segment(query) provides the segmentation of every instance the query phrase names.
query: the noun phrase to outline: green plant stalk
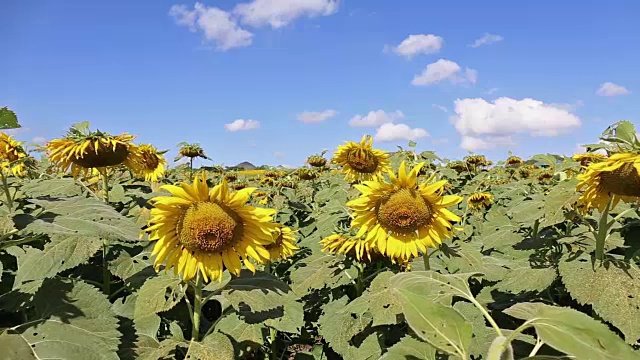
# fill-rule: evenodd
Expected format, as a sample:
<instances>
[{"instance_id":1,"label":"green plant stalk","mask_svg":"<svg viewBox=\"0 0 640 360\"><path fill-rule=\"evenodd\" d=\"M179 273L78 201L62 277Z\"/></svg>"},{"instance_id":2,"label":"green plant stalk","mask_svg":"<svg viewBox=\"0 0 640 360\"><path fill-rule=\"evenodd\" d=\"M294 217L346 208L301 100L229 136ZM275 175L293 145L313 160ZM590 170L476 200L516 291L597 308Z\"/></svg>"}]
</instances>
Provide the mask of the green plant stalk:
<instances>
[{"instance_id":1,"label":"green plant stalk","mask_svg":"<svg viewBox=\"0 0 640 360\"><path fill-rule=\"evenodd\" d=\"M107 258L109 250L109 246L108 242L105 238L103 241L102 261L103 279L103 292L108 296L110 295L111 275L110 271L109 271ZM101 170L101 175L103 179L104 197L103 199L106 204L109 204L109 177L106 169Z\"/></svg>"},{"instance_id":2,"label":"green plant stalk","mask_svg":"<svg viewBox=\"0 0 640 360\"><path fill-rule=\"evenodd\" d=\"M8 184L7 179L4 173L5 172L0 171L0 174L2 182L3 189L7 200L7 206L9 210L9 213L11 213L13 209L13 201Z\"/></svg>"},{"instance_id":3,"label":"green plant stalk","mask_svg":"<svg viewBox=\"0 0 640 360\"><path fill-rule=\"evenodd\" d=\"M538 338L534 347L531 352L530 351L529 357L532 357L536 355L540 348L544 345L544 341L539 338Z\"/></svg>"},{"instance_id":4,"label":"green plant stalk","mask_svg":"<svg viewBox=\"0 0 640 360\"><path fill-rule=\"evenodd\" d=\"M355 284L356 294L357 298L361 296L364 290L364 289L363 268L361 264L357 265L358 272Z\"/></svg>"},{"instance_id":5,"label":"green plant stalk","mask_svg":"<svg viewBox=\"0 0 640 360\"><path fill-rule=\"evenodd\" d=\"M272 360L276 360L277 358L277 350L278 352L277 343L277 330L273 328L269 327L270 339L270 348L271 358Z\"/></svg>"},{"instance_id":6,"label":"green plant stalk","mask_svg":"<svg viewBox=\"0 0 640 360\"><path fill-rule=\"evenodd\" d=\"M539 232L539 229L540 223L539 219L536 219L533 225L532 231L531 233L531 237L533 240L537 240Z\"/></svg>"},{"instance_id":7,"label":"green plant stalk","mask_svg":"<svg viewBox=\"0 0 640 360\"><path fill-rule=\"evenodd\" d=\"M199 341L199 334L201 318L202 302L202 279L198 271L195 284L193 285L194 291L193 317L192 332L191 341Z\"/></svg>"},{"instance_id":8,"label":"green plant stalk","mask_svg":"<svg viewBox=\"0 0 640 360\"><path fill-rule=\"evenodd\" d=\"M611 208L612 199L609 200L604 210L601 215L598 226L598 230L595 236L596 243L595 254L596 259L601 263L604 261L605 253L604 249L606 240L610 226L613 225L613 221L610 225L608 222L608 215Z\"/></svg>"},{"instance_id":9,"label":"green plant stalk","mask_svg":"<svg viewBox=\"0 0 640 360\"><path fill-rule=\"evenodd\" d=\"M496 332L498 336L503 336L503 332L492 317L488 312L474 297L467 298L480 310L483 315L491 325Z\"/></svg>"},{"instance_id":10,"label":"green plant stalk","mask_svg":"<svg viewBox=\"0 0 640 360\"><path fill-rule=\"evenodd\" d=\"M502 336L497 336L494 340L490 346L487 356L487 360L514 360L513 349L510 343L506 337Z\"/></svg>"},{"instance_id":11,"label":"green plant stalk","mask_svg":"<svg viewBox=\"0 0 640 360\"><path fill-rule=\"evenodd\" d=\"M427 251L427 253L423 254L423 260L425 271L431 270L430 265L430 258L432 253L433 255L433 251L430 255Z\"/></svg>"},{"instance_id":12,"label":"green plant stalk","mask_svg":"<svg viewBox=\"0 0 640 360\"><path fill-rule=\"evenodd\" d=\"M193 179L193 159L195 158L191 157L190 160L190 181L194 180Z\"/></svg>"}]
</instances>

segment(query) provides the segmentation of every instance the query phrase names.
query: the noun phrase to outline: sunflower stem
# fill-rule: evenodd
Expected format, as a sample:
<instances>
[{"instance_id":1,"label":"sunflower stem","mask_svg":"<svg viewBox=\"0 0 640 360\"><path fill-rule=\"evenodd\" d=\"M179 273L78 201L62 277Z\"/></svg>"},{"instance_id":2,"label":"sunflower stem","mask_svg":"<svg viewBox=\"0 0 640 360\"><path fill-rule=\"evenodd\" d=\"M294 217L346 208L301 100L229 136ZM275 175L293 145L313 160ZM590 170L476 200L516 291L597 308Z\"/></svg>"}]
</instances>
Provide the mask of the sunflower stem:
<instances>
[{"instance_id":1,"label":"sunflower stem","mask_svg":"<svg viewBox=\"0 0 640 360\"><path fill-rule=\"evenodd\" d=\"M273 328L269 327L270 338L271 360L276 360L277 358L277 350L278 352L277 345L277 330Z\"/></svg>"},{"instance_id":2,"label":"sunflower stem","mask_svg":"<svg viewBox=\"0 0 640 360\"><path fill-rule=\"evenodd\" d=\"M195 158L191 157L190 160L190 173L189 178L191 182L193 179L193 159Z\"/></svg>"},{"instance_id":3,"label":"sunflower stem","mask_svg":"<svg viewBox=\"0 0 640 360\"><path fill-rule=\"evenodd\" d=\"M356 291L356 296L359 297L361 296L364 290L363 268L361 264L359 264L355 267L357 267L358 273L355 285Z\"/></svg>"},{"instance_id":4,"label":"sunflower stem","mask_svg":"<svg viewBox=\"0 0 640 360\"><path fill-rule=\"evenodd\" d=\"M8 184L7 179L7 178L4 173L5 172L0 171L0 177L1 175L3 189L6 196L7 202L7 206L9 210L9 213L11 213L13 209L13 201Z\"/></svg>"},{"instance_id":5,"label":"sunflower stem","mask_svg":"<svg viewBox=\"0 0 640 360\"><path fill-rule=\"evenodd\" d=\"M424 254L423 255L423 259L424 267L425 271L431 270L430 265L430 254L426 253Z\"/></svg>"},{"instance_id":6,"label":"sunflower stem","mask_svg":"<svg viewBox=\"0 0 640 360\"><path fill-rule=\"evenodd\" d=\"M540 223L539 219L536 219L533 225L531 236L532 240L537 240L539 231L539 227Z\"/></svg>"},{"instance_id":7,"label":"sunflower stem","mask_svg":"<svg viewBox=\"0 0 640 360\"><path fill-rule=\"evenodd\" d=\"M104 197L103 199L105 203L109 204L109 177L106 169L102 169L101 174L103 179L103 183Z\"/></svg>"},{"instance_id":8,"label":"sunflower stem","mask_svg":"<svg viewBox=\"0 0 640 360\"><path fill-rule=\"evenodd\" d=\"M103 243L102 265L103 275L103 291L108 297L110 294L111 274L108 268L108 264L107 257L109 249L107 240L104 240Z\"/></svg>"},{"instance_id":9,"label":"sunflower stem","mask_svg":"<svg viewBox=\"0 0 640 360\"><path fill-rule=\"evenodd\" d=\"M609 199L605 208L601 215L598 226L597 234L596 232L595 237L596 243L595 254L596 258L601 265L604 260L605 256L605 243L610 225L607 220L611 207L612 199Z\"/></svg>"},{"instance_id":10,"label":"sunflower stem","mask_svg":"<svg viewBox=\"0 0 640 360\"><path fill-rule=\"evenodd\" d=\"M193 286L194 290L193 318L192 328L192 332L191 341L199 341L199 335L201 315L202 305L202 279L199 272L196 276L196 281Z\"/></svg>"}]
</instances>

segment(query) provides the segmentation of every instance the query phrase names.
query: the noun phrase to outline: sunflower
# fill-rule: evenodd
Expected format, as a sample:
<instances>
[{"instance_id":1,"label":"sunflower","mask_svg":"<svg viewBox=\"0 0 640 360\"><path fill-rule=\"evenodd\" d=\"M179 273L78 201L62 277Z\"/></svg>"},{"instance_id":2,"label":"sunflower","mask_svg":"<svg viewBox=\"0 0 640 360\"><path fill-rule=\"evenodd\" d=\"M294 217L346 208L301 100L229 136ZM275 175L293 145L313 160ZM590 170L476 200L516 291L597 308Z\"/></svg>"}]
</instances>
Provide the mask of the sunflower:
<instances>
[{"instance_id":1,"label":"sunflower","mask_svg":"<svg viewBox=\"0 0 640 360\"><path fill-rule=\"evenodd\" d=\"M492 162L486 159L487 158L483 155L471 155L473 156L468 156L464 158L465 162L473 168L480 167L488 166L492 164Z\"/></svg>"},{"instance_id":2,"label":"sunflower","mask_svg":"<svg viewBox=\"0 0 640 360\"><path fill-rule=\"evenodd\" d=\"M162 155L154 146L147 144L140 144L137 151L132 154L132 159L127 163L137 163L132 167L136 170L133 171L137 176L144 177L146 181L153 182L157 182L159 178L164 176L166 161Z\"/></svg>"},{"instance_id":3,"label":"sunflower","mask_svg":"<svg viewBox=\"0 0 640 360\"><path fill-rule=\"evenodd\" d=\"M238 178L238 177L237 173L233 172L229 172L224 175L224 179L229 182L233 182L237 180Z\"/></svg>"},{"instance_id":4,"label":"sunflower","mask_svg":"<svg viewBox=\"0 0 640 360\"><path fill-rule=\"evenodd\" d=\"M206 159L210 159L205 153L200 144L195 143L191 144L186 142L182 142L177 145L180 147L177 158L175 157L174 161L177 161L184 157L186 157L193 161L193 159L198 157Z\"/></svg>"},{"instance_id":5,"label":"sunflower","mask_svg":"<svg viewBox=\"0 0 640 360\"><path fill-rule=\"evenodd\" d=\"M302 180L311 180L315 179L319 176L318 172L313 170L309 168L300 168L297 173L298 177Z\"/></svg>"},{"instance_id":6,"label":"sunflower","mask_svg":"<svg viewBox=\"0 0 640 360\"><path fill-rule=\"evenodd\" d=\"M453 161L449 163L448 162L447 167L452 169L459 173L468 170L468 167L466 163L462 161Z\"/></svg>"},{"instance_id":7,"label":"sunflower","mask_svg":"<svg viewBox=\"0 0 640 360\"><path fill-rule=\"evenodd\" d=\"M527 167L520 167L518 170L518 174L519 174L521 178L528 178L531 174L531 169Z\"/></svg>"},{"instance_id":8,"label":"sunflower","mask_svg":"<svg viewBox=\"0 0 640 360\"><path fill-rule=\"evenodd\" d=\"M150 202L155 206L151 211L151 219L145 232L150 232L150 241L156 241L152 254L156 256L154 264L157 270L166 259L166 270L173 267L176 274L180 274L185 281L192 279L199 272L205 281L216 279L221 280L224 268L239 276L242 264L255 273L255 267L250 259L262 264L270 259L270 254L266 247L275 242L272 233L275 226L272 221L275 210L244 205L256 188L247 188L229 193L229 187L224 179L210 190L206 182L206 172L200 177L196 176L192 184L182 183L178 186L174 185L165 185L160 187L173 195L155 197Z\"/></svg>"},{"instance_id":9,"label":"sunflower","mask_svg":"<svg viewBox=\"0 0 640 360\"><path fill-rule=\"evenodd\" d=\"M577 176L579 182L577 186L577 191L584 191L579 199L579 203L584 204L586 209L597 208L602 213L611 198L613 209L621 199L623 202L631 202L640 200L640 155L632 153L618 153L599 163L591 163L586 170L586 172Z\"/></svg>"},{"instance_id":10,"label":"sunflower","mask_svg":"<svg viewBox=\"0 0 640 360\"><path fill-rule=\"evenodd\" d=\"M524 162L521 157L515 156L510 156L506 161L506 165L509 166L513 167L522 165Z\"/></svg>"},{"instance_id":11,"label":"sunflower","mask_svg":"<svg viewBox=\"0 0 640 360\"><path fill-rule=\"evenodd\" d=\"M572 157L574 161L580 162L581 166L585 167L592 163L600 162L606 159L606 156L602 154L598 153L583 153L581 154L576 154Z\"/></svg>"},{"instance_id":12,"label":"sunflower","mask_svg":"<svg viewBox=\"0 0 640 360\"><path fill-rule=\"evenodd\" d=\"M418 186L417 175L424 163L418 164L407 174L404 160L400 166L397 177L393 172L389 172L390 183L379 181L368 181L355 187L362 193L360 197L347 203L348 207L354 211L351 227L360 228L356 236L360 238L366 235L366 240L371 241L378 251L393 259L407 260L411 257L417 257L419 251L425 253L427 247L435 247L444 239L451 236L452 228L451 221L460 221L459 217L445 208L457 204L462 201L463 197L452 195L442 195L447 181L443 180L432 183L434 176Z\"/></svg>"},{"instance_id":13,"label":"sunflower","mask_svg":"<svg viewBox=\"0 0 640 360\"><path fill-rule=\"evenodd\" d=\"M234 190L241 190L248 187L248 183L244 182L241 182L234 184L233 187Z\"/></svg>"},{"instance_id":14,"label":"sunflower","mask_svg":"<svg viewBox=\"0 0 640 360\"><path fill-rule=\"evenodd\" d=\"M285 259L291 257L299 248L295 245L296 241L294 236L295 232L288 227L282 226L278 226L273 232L274 243L270 244L265 247L269 252L271 261L274 261L280 259Z\"/></svg>"},{"instance_id":15,"label":"sunflower","mask_svg":"<svg viewBox=\"0 0 640 360\"><path fill-rule=\"evenodd\" d=\"M267 186L271 186L275 185L275 179L270 177L263 177L260 179L260 183L263 185Z\"/></svg>"},{"instance_id":16,"label":"sunflower","mask_svg":"<svg viewBox=\"0 0 640 360\"><path fill-rule=\"evenodd\" d=\"M373 137L364 135L360 143L352 142L347 142L346 144L339 146L333 156L332 162L342 167L342 171L345 175L345 179L350 182L375 180L381 177L384 172L390 171L390 167L389 154L384 151L372 148Z\"/></svg>"},{"instance_id":17,"label":"sunflower","mask_svg":"<svg viewBox=\"0 0 640 360\"><path fill-rule=\"evenodd\" d=\"M65 172L71 169L71 174L77 178L81 173L85 176L91 173L92 168L102 169L125 164L134 172L139 171L137 164L133 161L138 148L132 141L135 137L128 134L112 135L100 131L90 132L86 128L72 127L63 138L52 140L45 145L52 167L58 171Z\"/></svg>"},{"instance_id":18,"label":"sunflower","mask_svg":"<svg viewBox=\"0 0 640 360\"><path fill-rule=\"evenodd\" d=\"M22 143L17 141L12 137L4 132L0 132L0 169L3 174L12 174L15 176L24 176L26 171L26 166L25 162L27 159L27 155L22 146Z\"/></svg>"},{"instance_id":19,"label":"sunflower","mask_svg":"<svg viewBox=\"0 0 640 360\"><path fill-rule=\"evenodd\" d=\"M548 171L544 171L537 175L537 178L540 183L546 184L550 183L553 179L554 178L554 174L552 172Z\"/></svg>"},{"instance_id":20,"label":"sunflower","mask_svg":"<svg viewBox=\"0 0 640 360\"><path fill-rule=\"evenodd\" d=\"M493 196L490 193L483 192L479 193L475 193L469 196L467 200L467 204L469 208L475 211L486 209L490 206L493 200Z\"/></svg>"},{"instance_id":21,"label":"sunflower","mask_svg":"<svg viewBox=\"0 0 640 360\"><path fill-rule=\"evenodd\" d=\"M328 160L321 155L313 155L309 157L308 156L307 163L311 166L320 168L325 166Z\"/></svg>"},{"instance_id":22,"label":"sunflower","mask_svg":"<svg viewBox=\"0 0 640 360\"><path fill-rule=\"evenodd\" d=\"M372 243L365 240L338 234L333 234L322 239L319 243L323 246L321 251L333 254L340 254L360 260L367 259L371 261L372 257L377 253L375 247L372 246Z\"/></svg>"}]
</instances>

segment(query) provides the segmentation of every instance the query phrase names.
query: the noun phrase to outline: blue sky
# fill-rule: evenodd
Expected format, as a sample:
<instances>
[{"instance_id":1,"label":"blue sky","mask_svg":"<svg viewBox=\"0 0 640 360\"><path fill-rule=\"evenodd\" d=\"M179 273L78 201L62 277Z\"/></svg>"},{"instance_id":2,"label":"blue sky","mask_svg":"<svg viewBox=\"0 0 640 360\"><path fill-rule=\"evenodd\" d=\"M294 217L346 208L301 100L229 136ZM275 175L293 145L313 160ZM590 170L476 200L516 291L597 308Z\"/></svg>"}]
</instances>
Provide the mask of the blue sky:
<instances>
[{"instance_id":1,"label":"blue sky","mask_svg":"<svg viewBox=\"0 0 640 360\"><path fill-rule=\"evenodd\" d=\"M89 120L94 127L114 133L128 132L138 136L137 140L171 150L167 158L173 159L177 142L199 142L216 163L231 165L244 161L262 164L301 165L307 156L368 134L376 136L375 147L391 150L415 138L419 150L434 150L445 158L463 157L470 150L499 160L510 150L522 156L548 152L572 154L580 143L594 142L605 127L618 120L638 121L640 84L640 25L636 24L640 6L638 0L576 1L533 1L318 0L172 1L30 1L8 0L0 3L0 35L4 49L0 62L0 105L15 109L25 129L15 132L18 138L27 142L60 137L71 123Z\"/></svg>"}]
</instances>

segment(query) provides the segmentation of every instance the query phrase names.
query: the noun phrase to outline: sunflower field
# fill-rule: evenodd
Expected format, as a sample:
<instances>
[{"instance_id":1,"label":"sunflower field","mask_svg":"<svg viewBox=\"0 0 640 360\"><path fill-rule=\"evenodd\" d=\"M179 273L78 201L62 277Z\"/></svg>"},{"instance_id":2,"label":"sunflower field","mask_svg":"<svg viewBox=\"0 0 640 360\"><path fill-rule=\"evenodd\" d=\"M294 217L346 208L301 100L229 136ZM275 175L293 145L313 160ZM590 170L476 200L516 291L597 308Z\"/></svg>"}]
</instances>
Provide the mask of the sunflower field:
<instances>
[{"instance_id":1,"label":"sunflower field","mask_svg":"<svg viewBox=\"0 0 640 360\"><path fill-rule=\"evenodd\" d=\"M524 159L514 155L495 163L478 154L453 162L430 151L419 151L415 143L392 153L377 149L370 135L344 143L332 152L310 155L304 168L257 171L226 171L220 167L193 169L193 159L209 157L199 144L182 143L177 146L184 165L169 168L163 152L150 144L137 144L133 135L104 133L83 122L41 147L29 149L5 132L0 132L0 274L0 359L292 359L301 360L570 359L640 359L640 142L632 123L624 121L609 126L583 153L571 157L543 154ZM3 107L0 124L4 130L20 127L14 113Z\"/></svg>"}]
</instances>

